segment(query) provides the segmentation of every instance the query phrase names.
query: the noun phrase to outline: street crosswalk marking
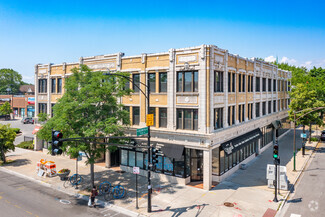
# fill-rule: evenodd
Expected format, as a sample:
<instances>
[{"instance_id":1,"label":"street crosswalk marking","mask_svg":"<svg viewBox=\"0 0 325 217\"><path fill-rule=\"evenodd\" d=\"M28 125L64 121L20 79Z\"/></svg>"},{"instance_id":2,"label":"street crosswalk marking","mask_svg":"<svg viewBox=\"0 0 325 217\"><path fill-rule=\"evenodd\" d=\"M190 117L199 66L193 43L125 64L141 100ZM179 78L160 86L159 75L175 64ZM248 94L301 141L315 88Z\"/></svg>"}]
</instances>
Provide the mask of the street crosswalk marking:
<instances>
[{"instance_id":1,"label":"street crosswalk marking","mask_svg":"<svg viewBox=\"0 0 325 217\"><path fill-rule=\"evenodd\" d=\"M301 217L301 215L297 214L295 214L291 213L290 217Z\"/></svg>"}]
</instances>

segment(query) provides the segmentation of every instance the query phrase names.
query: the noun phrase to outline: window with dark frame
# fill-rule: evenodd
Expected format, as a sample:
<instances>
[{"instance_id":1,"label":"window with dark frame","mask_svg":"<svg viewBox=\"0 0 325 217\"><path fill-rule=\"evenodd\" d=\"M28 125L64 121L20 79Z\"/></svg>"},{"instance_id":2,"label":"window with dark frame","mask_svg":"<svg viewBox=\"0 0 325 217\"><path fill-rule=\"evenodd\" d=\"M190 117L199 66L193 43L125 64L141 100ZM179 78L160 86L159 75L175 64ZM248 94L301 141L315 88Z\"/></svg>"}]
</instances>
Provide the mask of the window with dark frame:
<instances>
[{"instance_id":1,"label":"window with dark frame","mask_svg":"<svg viewBox=\"0 0 325 217\"><path fill-rule=\"evenodd\" d=\"M214 74L215 78L214 87L214 92L221 92L225 91L223 89L223 72L221 71L215 71Z\"/></svg>"},{"instance_id":2,"label":"window with dark frame","mask_svg":"<svg viewBox=\"0 0 325 217\"><path fill-rule=\"evenodd\" d=\"M223 128L223 108L218 108L214 109L215 116L214 119L214 129L218 129Z\"/></svg>"},{"instance_id":3,"label":"window with dark frame","mask_svg":"<svg viewBox=\"0 0 325 217\"><path fill-rule=\"evenodd\" d=\"M140 108L138 107L133 107L133 121L132 121L133 123L131 124L135 125L139 125L140 123Z\"/></svg>"},{"instance_id":4,"label":"window with dark frame","mask_svg":"<svg viewBox=\"0 0 325 217\"><path fill-rule=\"evenodd\" d=\"M271 114L272 112L272 110L271 101L268 101L268 114Z\"/></svg>"},{"instance_id":5,"label":"window with dark frame","mask_svg":"<svg viewBox=\"0 0 325 217\"><path fill-rule=\"evenodd\" d=\"M39 107L38 111L39 109L39 113L43 113L47 114L47 103L40 103L39 104L38 103Z\"/></svg>"},{"instance_id":6,"label":"window with dark frame","mask_svg":"<svg viewBox=\"0 0 325 217\"><path fill-rule=\"evenodd\" d=\"M235 120L236 122L235 117L235 106L232 106L232 125L235 125Z\"/></svg>"},{"instance_id":7,"label":"window with dark frame","mask_svg":"<svg viewBox=\"0 0 325 217\"><path fill-rule=\"evenodd\" d=\"M242 92L242 75L240 74L238 74L238 92Z\"/></svg>"},{"instance_id":8,"label":"window with dark frame","mask_svg":"<svg viewBox=\"0 0 325 217\"><path fill-rule=\"evenodd\" d=\"M39 79L39 87L38 90L39 88L39 93L47 93L47 79Z\"/></svg>"},{"instance_id":9,"label":"window with dark frame","mask_svg":"<svg viewBox=\"0 0 325 217\"><path fill-rule=\"evenodd\" d=\"M159 75L159 91L160 93L167 92L167 72L160 72Z\"/></svg>"},{"instance_id":10,"label":"window with dark frame","mask_svg":"<svg viewBox=\"0 0 325 217\"><path fill-rule=\"evenodd\" d=\"M266 102L262 102L262 114L263 116L266 115Z\"/></svg>"},{"instance_id":11,"label":"window with dark frame","mask_svg":"<svg viewBox=\"0 0 325 217\"><path fill-rule=\"evenodd\" d=\"M149 78L149 83L150 91L151 93L155 93L156 91L156 74L154 73L150 73L148 74Z\"/></svg>"},{"instance_id":12,"label":"window with dark frame","mask_svg":"<svg viewBox=\"0 0 325 217\"><path fill-rule=\"evenodd\" d=\"M56 78L52 78L51 81L51 93L56 93Z\"/></svg>"},{"instance_id":13,"label":"window with dark frame","mask_svg":"<svg viewBox=\"0 0 325 217\"><path fill-rule=\"evenodd\" d=\"M166 128L167 128L167 108L159 108L159 127Z\"/></svg>"},{"instance_id":14,"label":"window with dark frame","mask_svg":"<svg viewBox=\"0 0 325 217\"><path fill-rule=\"evenodd\" d=\"M57 81L57 93L62 93L62 78L58 78Z\"/></svg>"},{"instance_id":15,"label":"window with dark frame","mask_svg":"<svg viewBox=\"0 0 325 217\"><path fill-rule=\"evenodd\" d=\"M255 114L257 119L259 116L260 118L260 103L259 102L255 104L255 110L256 114Z\"/></svg>"},{"instance_id":16,"label":"window with dark frame","mask_svg":"<svg viewBox=\"0 0 325 217\"><path fill-rule=\"evenodd\" d=\"M271 92L272 90L272 85L271 87L272 81L271 79L268 79L268 92Z\"/></svg>"},{"instance_id":17,"label":"window with dark frame","mask_svg":"<svg viewBox=\"0 0 325 217\"><path fill-rule=\"evenodd\" d=\"M198 92L198 71L182 71L177 73L177 92Z\"/></svg>"},{"instance_id":18,"label":"window with dark frame","mask_svg":"<svg viewBox=\"0 0 325 217\"><path fill-rule=\"evenodd\" d=\"M274 79L273 82L273 92L276 92L276 79Z\"/></svg>"},{"instance_id":19,"label":"window with dark frame","mask_svg":"<svg viewBox=\"0 0 325 217\"><path fill-rule=\"evenodd\" d=\"M196 109L177 109L177 129L194 130L198 130L198 110Z\"/></svg>"},{"instance_id":20,"label":"window with dark frame","mask_svg":"<svg viewBox=\"0 0 325 217\"><path fill-rule=\"evenodd\" d=\"M227 119L228 126L231 126L232 125L231 121L230 117L231 119L231 106L228 106L228 110Z\"/></svg>"},{"instance_id":21,"label":"window with dark frame","mask_svg":"<svg viewBox=\"0 0 325 217\"><path fill-rule=\"evenodd\" d=\"M273 112L276 112L276 100L273 100Z\"/></svg>"},{"instance_id":22,"label":"window with dark frame","mask_svg":"<svg viewBox=\"0 0 325 217\"><path fill-rule=\"evenodd\" d=\"M255 77L251 76L250 75L251 80L251 84L250 82L251 88L251 92L253 92L253 78Z\"/></svg>"},{"instance_id":23,"label":"window with dark frame","mask_svg":"<svg viewBox=\"0 0 325 217\"><path fill-rule=\"evenodd\" d=\"M260 77L256 77L256 92L260 92Z\"/></svg>"},{"instance_id":24,"label":"window with dark frame","mask_svg":"<svg viewBox=\"0 0 325 217\"><path fill-rule=\"evenodd\" d=\"M246 77L243 73L242 76L242 92L243 92L247 91L245 89L246 84L245 86L246 83L245 82L246 79L244 78Z\"/></svg>"},{"instance_id":25,"label":"window with dark frame","mask_svg":"<svg viewBox=\"0 0 325 217\"><path fill-rule=\"evenodd\" d=\"M262 91L265 92L266 92L266 78L262 78Z\"/></svg>"},{"instance_id":26,"label":"window with dark frame","mask_svg":"<svg viewBox=\"0 0 325 217\"><path fill-rule=\"evenodd\" d=\"M232 74L232 92L236 92L236 74L234 71Z\"/></svg>"},{"instance_id":27,"label":"window with dark frame","mask_svg":"<svg viewBox=\"0 0 325 217\"><path fill-rule=\"evenodd\" d=\"M140 74L132 74L132 82L133 80L132 85L132 89L133 89L135 93L139 93L141 91L139 90L140 84Z\"/></svg>"}]
</instances>

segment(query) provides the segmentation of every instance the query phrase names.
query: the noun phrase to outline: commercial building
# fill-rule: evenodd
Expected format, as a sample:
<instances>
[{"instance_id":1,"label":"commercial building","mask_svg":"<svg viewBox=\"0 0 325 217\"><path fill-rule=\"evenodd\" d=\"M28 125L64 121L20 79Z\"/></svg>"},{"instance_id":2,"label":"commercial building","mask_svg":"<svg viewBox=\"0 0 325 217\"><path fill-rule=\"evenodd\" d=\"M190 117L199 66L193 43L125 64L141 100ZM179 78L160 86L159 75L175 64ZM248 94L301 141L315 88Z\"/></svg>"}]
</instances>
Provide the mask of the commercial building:
<instances>
[{"instance_id":1,"label":"commercial building","mask_svg":"<svg viewBox=\"0 0 325 217\"><path fill-rule=\"evenodd\" d=\"M132 56L125 56L121 53L80 58L78 62L72 63L36 65L35 70L36 98L36 113L43 112L51 114L51 109L64 92L64 79L71 74L71 69L83 63L93 70L130 72L133 82L127 85L135 91L130 95L120 99L130 113L131 127L130 134L135 135L136 129L146 127L146 97L138 90L137 85L146 93L146 89L140 82L150 85L150 108L148 112L154 115L154 125L151 129L152 144L160 149L163 154L159 159L154 175L166 180L185 184L196 181L203 182L204 189L210 189L213 181L220 182L239 168L240 164L248 162L271 145L272 135L269 125L275 120L282 120L284 128L278 131L281 136L289 127L288 116L289 94L291 72L280 70L274 65L255 58L249 59L232 54L225 50L213 45L202 45L202 46L177 49L171 49L167 52ZM146 153L141 150L121 149L118 156L106 152L106 161L109 166L113 155L117 158L116 162L125 170L130 171L134 165L141 167L143 175L148 165ZM37 141L36 148L42 148L41 144Z\"/></svg>"}]
</instances>

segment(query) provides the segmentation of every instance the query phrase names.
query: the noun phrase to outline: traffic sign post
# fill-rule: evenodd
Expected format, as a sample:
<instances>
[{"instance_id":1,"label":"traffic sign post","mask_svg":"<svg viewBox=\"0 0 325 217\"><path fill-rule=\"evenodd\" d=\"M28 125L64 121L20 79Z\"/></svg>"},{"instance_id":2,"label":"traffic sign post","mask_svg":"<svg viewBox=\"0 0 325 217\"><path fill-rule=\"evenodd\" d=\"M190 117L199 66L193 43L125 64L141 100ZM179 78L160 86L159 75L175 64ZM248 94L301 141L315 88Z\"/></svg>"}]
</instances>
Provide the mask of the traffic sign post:
<instances>
[{"instance_id":1,"label":"traffic sign post","mask_svg":"<svg viewBox=\"0 0 325 217\"><path fill-rule=\"evenodd\" d=\"M154 115L152 114L147 114L147 117L146 126L153 126L154 124Z\"/></svg>"},{"instance_id":2,"label":"traffic sign post","mask_svg":"<svg viewBox=\"0 0 325 217\"><path fill-rule=\"evenodd\" d=\"M136 209L139 209L138 204L138 175L140 172L140 168L138 167L133 167L133 174L137 175L136 176Z\"/></svg>"},{"instance_id":3,"label":"traffic sign post","mask_svg":"<svg viewBox=\"0 0 325 217\"><path fill-rule=\"evenodd\" d=\"M137 137L138 136L144 135L148 134L148 127L144 127L146 128L141 128L136 130Z\"/></svg>"}]
</instances>

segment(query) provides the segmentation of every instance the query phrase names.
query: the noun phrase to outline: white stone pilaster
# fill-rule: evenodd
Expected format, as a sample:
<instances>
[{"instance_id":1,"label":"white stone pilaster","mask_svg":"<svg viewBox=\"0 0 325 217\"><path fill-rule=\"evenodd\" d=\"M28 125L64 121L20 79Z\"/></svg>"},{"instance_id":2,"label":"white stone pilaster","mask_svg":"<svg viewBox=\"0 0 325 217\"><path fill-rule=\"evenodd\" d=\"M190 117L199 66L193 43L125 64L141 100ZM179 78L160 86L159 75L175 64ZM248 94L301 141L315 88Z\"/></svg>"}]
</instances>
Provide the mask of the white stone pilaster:
<instances>
[{"instance_id":1,"label":"white stone pilaster","mask_svg":"<svg viewBox=\"0 0 325 217\"><path fill-rule=\"evenodd\" d=\"M228 76L228 50L226 50L224 58L224 106L224 114L223 118L224 122L224 128L227 128L228 126L228 79L231 79Z\"/></svg>"},{"instance_id":2,"label":"white stone pilaster","mask_svg":"<svg viewBox=\"0 0 325 217\"><path fill-rule=\"evenodd\" d=\"M35 112L35 118L37 118L39 108L38 107L39 88L38 75L38 64L36 64L35 67L35 76L34 74L35 78L34 76L35 88L35 106L34 104Z\"/></svg>"},{"instance_id":3,"label":"white stone pilaster","mask_svg":"<svg viewBox=\"0 0 325 217\"><path fill-rule=\"evenodd\" d=\"M206 100L207 94L206 90L207 84L207 76L206 57L206 45L202 45L201 47L199 60L198 81L198 85L199 91L198 89L199 96L199 100L198 119L198 131L201 133L207 133L207 129L206 125L207 121L206 118L207 98Z\"/></svg>"},{"instance_id":4,"label":"white stone pilaster","mask_svg":"<svg viewBox=\"0 0 325 217\"><path fill-rule=\"evenodd\" d=\"M170 49L169 52L169 69L167 72L167 129L174 130L176 129L177 122L176 115L176 85L177 81L176 68L176 64L175 49Z\"/></svg>"},{"instance_id":5,"label":"white stone pilaster","mask_svg":"<svg viewBox=\"0 0 325 217\"><path fill-rule=\"evenodd\" d=\"M206 190L210 190L212 186L212 150L204 150L203 153L203 189Z\"/></svg>"},{"instance_id":6,"label":"white stone pilaster","mask_svg":"<svg viewBox=\"0 0 325 217\"><path fill-rule=\"evenodd\" d=\"M51 63L49 63L48 66L47 82L47 113L49 116L50 118L51 116L51 85L50 87L51 83L51 77L50 79L51 71Z\"/></svg>"}]
</instances>

